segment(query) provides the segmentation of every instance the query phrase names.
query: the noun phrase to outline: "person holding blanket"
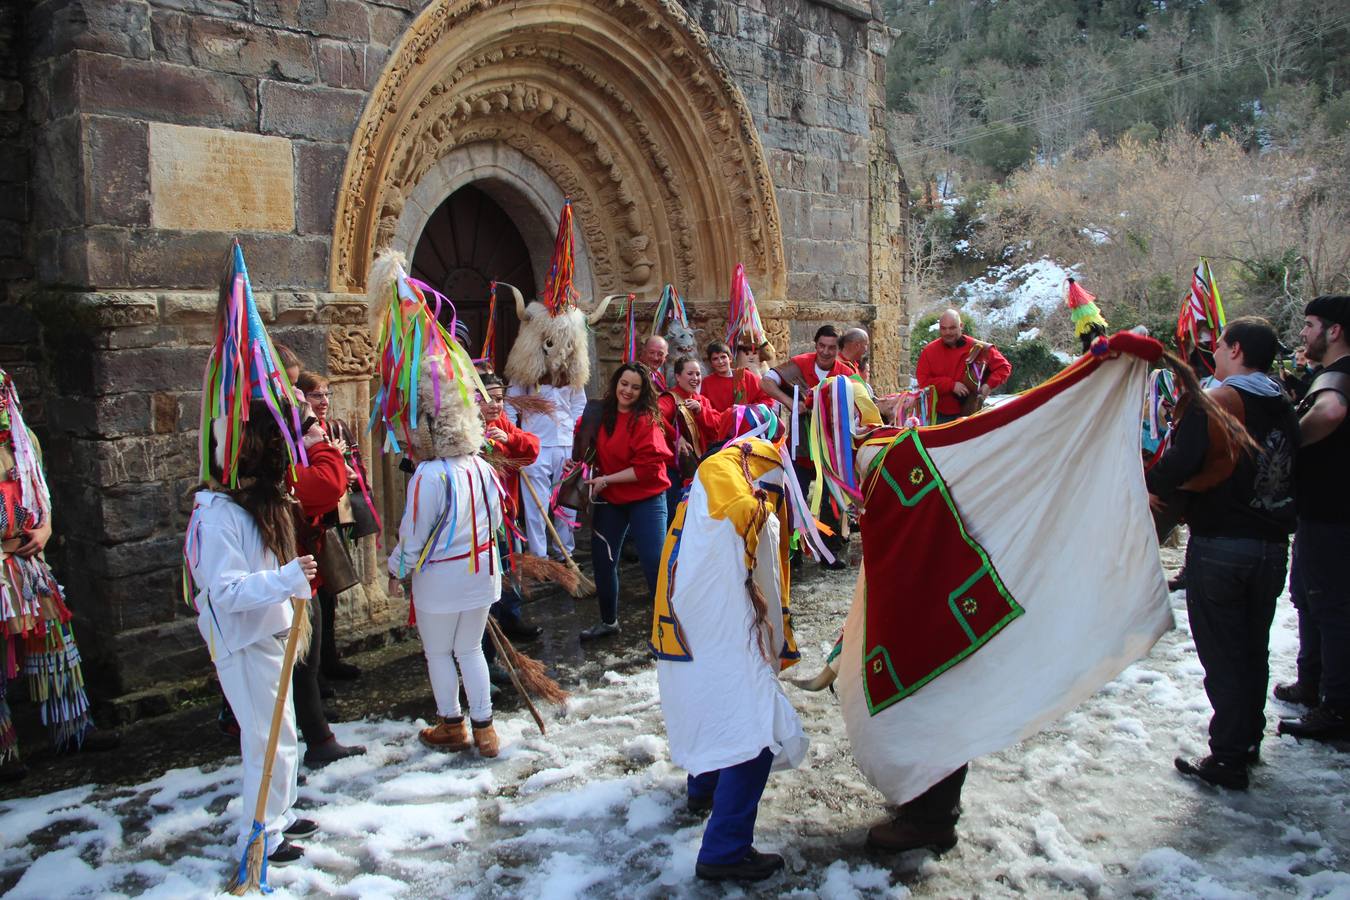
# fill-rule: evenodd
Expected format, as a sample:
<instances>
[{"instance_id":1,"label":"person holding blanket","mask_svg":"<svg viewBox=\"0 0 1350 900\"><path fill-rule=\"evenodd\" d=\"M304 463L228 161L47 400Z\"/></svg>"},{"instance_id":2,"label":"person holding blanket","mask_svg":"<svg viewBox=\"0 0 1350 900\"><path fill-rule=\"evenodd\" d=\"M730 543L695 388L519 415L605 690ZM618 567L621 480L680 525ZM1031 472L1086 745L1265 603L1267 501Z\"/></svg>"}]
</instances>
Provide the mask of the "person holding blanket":
<instances>
[{"instance_id":1,"label":"person holding blanket","mask_svg":"<svg viewBox=\"0 0 1350 900\"><path fill-rule=\"evenodd\" d=\"M496 757L500 745L492 721L491 685L482 643L490 608L501 595L501 563L495 535L502 522L500 486L491 466L478 452L484 440L484 426L473 398L477 386L469 385L466 397L445 356L425 357L418 387L419 421L413 435L419 463L410 483L397 543L387 560L391 579L411 580L412 613L423 645L440 721L420 732L420 740L428 746L456 753L475 746L482 757ZM471 743L460 702L460 677L467 693L472 733Z\"/></svg>"},{"instance_id":2,"label":"person holding blanket","mask_svg":"<svg viewBox=\"0 0 1350 900\"><path fill-rule=\"evenodd\" d=\"M666 470L674 458L664 433L651 377L645 365L629 362L616 368L605 397L595 445L595 476L585 482L595 499L592 515L592 556L601 622L581 632L583 642L618 633L618 558L624 540L631 530L650 591L655 592L661 548L667 525L665 495L671 484Z\"/></svg>"},{"instance_id":3,"label":"person holding blanket","mask_svg":"<svg viewBox=\"0 0 1350 900\"><path fill-rule=\"evenodd\" d=\"M788 529L785 516L786 456L767 440L736 439L700 464L686 501L679 506L665 543L650 645L655 657L672 761L688 771L688 803L691 811L712 811L697 859L696 874L701 879L760 881L784 867L781 856L756 851L752 842L758 804L771 769L795 767L804 759L807 741L796 713L779 684L778 672L798 661L788 610ZM780 426L765 407L737 407L751 412L737 417L743 431Z\"/></svg>"}]
</instances>

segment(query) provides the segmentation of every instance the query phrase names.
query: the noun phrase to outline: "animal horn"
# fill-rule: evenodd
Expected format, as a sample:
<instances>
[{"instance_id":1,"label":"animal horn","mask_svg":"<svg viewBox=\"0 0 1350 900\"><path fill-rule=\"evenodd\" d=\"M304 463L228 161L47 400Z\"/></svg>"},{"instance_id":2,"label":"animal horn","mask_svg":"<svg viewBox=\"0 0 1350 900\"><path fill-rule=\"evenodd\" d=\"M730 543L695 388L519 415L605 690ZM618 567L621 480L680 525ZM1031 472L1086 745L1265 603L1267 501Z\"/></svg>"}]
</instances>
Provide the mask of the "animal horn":
<instances>
[{"instance_id":1,"label":"animal horn","mask_svg":"<svg viewBox=\"0 0 1350 900\"><path fill-rule=\"evenodd\" d=\"M603 316L603 315L612 299L636 295L618 294L612 294L603 298L597 306L591 313L587 315L587 324L593 326L597 324Z\"/></svg>"},{"instance_id":2,"label":"animal horn","mask_svg":"<svg viewBox=\"0 0 1350 900\"><path fill-rule=\"evenodd\" d=\"M508 288L514 296L518 319L523 322L526 318L526 303L520 291L513 285L503 282L498 281L497 284Z\"/></svg>"},{"instance_id":3,"label":"animal horn","mask_svg":"<svg viewBox=\"0 0 1350 900\"><path fill-rule=\"evenodd\" d=\"M788 679L792 684L806 691L817 692L831 686L837 677L837 672L827 664L816 676L810 679Z\"/></svg>"}]
</instances>

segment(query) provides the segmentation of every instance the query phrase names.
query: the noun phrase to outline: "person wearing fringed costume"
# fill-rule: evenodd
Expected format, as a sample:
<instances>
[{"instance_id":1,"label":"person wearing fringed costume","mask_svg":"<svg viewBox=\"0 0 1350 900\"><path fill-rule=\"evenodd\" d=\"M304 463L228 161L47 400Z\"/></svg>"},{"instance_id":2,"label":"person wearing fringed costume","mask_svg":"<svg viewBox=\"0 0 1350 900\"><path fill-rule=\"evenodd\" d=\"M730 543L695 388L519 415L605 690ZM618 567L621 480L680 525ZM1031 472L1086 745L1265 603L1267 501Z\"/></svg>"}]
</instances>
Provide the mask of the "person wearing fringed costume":
<instances>
[{"instance_id":1,"label":"person wearing fringed costume","mask_svg":"<svg viewBox=\"0 0 1350 900\"><path fill-rule=\"evenodd\" d=\"M869 830L868 845L890 851L952 848L969 761L1027 739L1063 715L1143 655L1173 623L1136 440L1147 365L1165 354L1157 340L1125 332L1106 339L1049 381L996 408L952 424L919 428L884 427L861 386L850 379L827 379L816 391L812 446L827 490L859 507L864 560L841 640L821 674L800 686L817 690L835 681L853 754L862 773L897 808L894 818ZM1071 547L1073 565L1046 564L1046 547ZM1241 428L1198 391L1215 421ZM1189 373L1182 360L1168 354L1169 365ZM1076 463L1067 473L1061 463L1067 453Z\"/></svg>"},{"instance_id":2,"label":"person wearing fringed costume","mask_svg":"<svg viewBox=\"0 0 1350 900\"><path fill-rule=\"evenodd\" d=\"M555 529L562 544L559 550L570 557L575 545L572 522L566 511L557 511L552 497L568 466L575 427L586 406L585 388L591 375L588 328L599 321L612 298L606 296L591 314L583 313L576 305L578 296L573 284L573 210L569 199L561 212L553 255L542 298L527 305L517 288L502 283L514 296L521 329L511 348L504 371L510 383L505 398L515 424L541 438L538 460L520 471L528 487L524 497L525 529L529 552L541 558L550 554L546 518L552 513Z\"/></svg>"},{"instance_id":3,"label":"person wearing fringed costume","mask_svg":"<svg viewBox=\"0 0 1350 900\"><path fill-rule=\"evenodd\" d=\"M380 390L374 405L388 437L399 433L419 461L409 485L397 543L388 556L391 594L394 580L410 583L410 615L422 640L439 721L418 733L423 745L455 753L474 747L483 758L496 757L500 745L493 725L490 676L482 644L490 608L500 597L502 582L496 535L502 524L501 486L490 464L478 455L485 433L475 398L486 391L468 354L433 317L419 289L409 283L398 254L384 254L375 261L370 277L373 317L380 322ZM468 701L468 724L460 700L461 678Z\"/></svg>"},{"instance_id":4,"label":"person wearing fringed costume","mask_svg":"<svg viewBox=\"0 0 1350 900\"><path fill-rule=\"evenodd\" d=\"M297 733L292 697L287 693L268 783L264 816L255 820L255 802L263 785L269 739L279 689L290 684L291 673L285 670L285 641L292 628L299 629L298 653L303 656L310 637L310 617L294 615L293 598L309 599L317 565L312 556L296 556L295 504L287 482L292 465L309 465L293 390L256 310L241 249L236 241L231 251L217 311L217 333L204 378L201 428L202 488L196 492L184 548L188 589L223 692L239 723L243 776L238 849L247 855L249 846L262 839L267 865L278 866L297 861L304 852L288 840L316 832L316 824L296 817L292 809L297 797ZM245 882L243 864L237 882Z\"/></svg>"},{"instance_id":5,"label":"person wearing fringed costume","mask_svg":"<svg viewBox=\"0 0 1350 900\"><path fill-rule=\"evenodd\" d=\"M89 751L110 749L118 743L117 733L96 731L90 716L80 659L62 590L42 553L52 533L51 501L37 440L25 423L17 390L11 376L0 368L0 530L0 766L0 781L15 781L26 776L28 769L19 759L17 735L6 699L8 684L22 671L28 678L31 697L41 704L41 719L49 728L52 745L59 751L79 749Z\"/></svg>"},{"instance_id":6,"label":"person wearing fringed costume","mask_svg":"<svg viewBox=\"0 0 1350 900\"><path fill-rule=\"evenodd\" d=\"M804 509L782 442L785 428L767 405L734 406L729 412L731 442L700 464L686 500L680 503L663 549L650 641L656 664L672 762L687 770L688 807L694 812L711 812L697 859L696 874L702 879L759 881L783 867L782 857L754 849L753 836L758 804L771 770L795 767L804 759L808 743L797 715L779 683L779 672L798 660L789 611L788 508Z\"/></svg>"}]
</instances>

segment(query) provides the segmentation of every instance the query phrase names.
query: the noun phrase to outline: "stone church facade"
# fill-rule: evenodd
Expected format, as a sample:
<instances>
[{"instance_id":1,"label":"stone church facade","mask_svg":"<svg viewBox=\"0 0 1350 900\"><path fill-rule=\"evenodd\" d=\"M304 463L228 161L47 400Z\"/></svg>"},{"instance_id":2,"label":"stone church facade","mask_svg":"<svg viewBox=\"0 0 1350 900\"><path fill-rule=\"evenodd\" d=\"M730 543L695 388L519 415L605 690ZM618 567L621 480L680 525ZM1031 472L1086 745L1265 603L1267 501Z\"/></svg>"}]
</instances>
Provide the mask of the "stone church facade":
<instances>
[{"instance_id":1,"label":"stone church facade","mask_svg":"<svg viewBox=\"0 0 1350 900\"><path fill-rule=\"evenodd\" d=\"M887 30L870 0L42 0L0 15L0 249L0 364L15 373L47 450L60 541L50 550L70 595L96 694L127 695L206 670L206 656L179 587L182 535L195 476L201 374L212 332L214 292L229 240L239 235L271 334L333 379L335 411L362 426L369 410L372 338L366 324L365 276L374 251L391 245L481 324L489 279L542 287L560 203L572 197L577 223L577 272L584 305L605 294L633 292L653 304L667 281L680 288L706 341L724 329L730 271L744 263L776 348L801 352L821 322L869 326L877 374L899 372L905 353L907 317L901 292L903 182L882 127ZM351 628L375 634L401 622L407 609L384 596L373 540L360 559L368 581L342 598ZM613 309L595 334L602 367L620 354L624 324ZM397 518L401 480L383 463L373 476L388 518Z\"/></svg>"}]
</instances>

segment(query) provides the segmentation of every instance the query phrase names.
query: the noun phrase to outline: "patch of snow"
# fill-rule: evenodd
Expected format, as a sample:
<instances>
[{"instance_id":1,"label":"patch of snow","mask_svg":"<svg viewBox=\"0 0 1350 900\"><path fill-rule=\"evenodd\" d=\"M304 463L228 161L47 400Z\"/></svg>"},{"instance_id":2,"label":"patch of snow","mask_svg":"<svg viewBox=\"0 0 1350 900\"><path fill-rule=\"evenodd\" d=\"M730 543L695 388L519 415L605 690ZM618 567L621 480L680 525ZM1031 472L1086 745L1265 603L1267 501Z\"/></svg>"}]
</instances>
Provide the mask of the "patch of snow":
<instances>
[{"instance_id":1,"label":"patch of snow","mask_svg":"<svg viewBox=\"0 0 1350 900\"><path fill-rule=\"evenodd\" d=\"M1092 225L1079 229L1081 234L1094 244L1100 246L1111 242L1111 233L1106 229Z\"/></svg>"},{"instance_id":2,"label":"patch of snow","mask_svg":"<svg viewBox=\"0 0 1350 900\"><path fill-rule=\"evenodd\" d=\"M962 238L952 242L951 248L954 252L962 254L968 253L971 247L969 239Z\"/></svg>"},{"instance_id":3,"label":"patch of snow","mask_svg":"<svg viewBox=\"0 0 1350 900\"><path fill-rule=\"evenodd\" d=\"M1017 341L1019 343L1032 340L1036 338L1041 334L1041 327L1034 327L1018 332Z\"/></svg>"},{"instance_id":4,"label":"patch of snow","mask_svg":"<svg viewBox=\"0 0 1350 900\"><path fill-rule=\"evenodd\" d=\"M964 307L983 327L1011 327L1024 323L1032 313L1050 311L1062 304L1066 279L1076 273L1077 266L1064 267L1045 257L1019 266L1001 265L992 267L983 275L959 284L953 291L950 298L956 305Z\"/></svg>"},{"instance_id":5,"label":"patch of snow","mask_svg":"<svg viewBox=\"0 0 1350 900\"><path fill-rule=\"evenodd\" d=\"M1210 712L1180 590L1171 596L1178 627L1092 698L1020 745L973 761L965 791L958 849L940 858L924 852L880 859L862 849L862 834L887 815L882 799L853 765L835 696L788 689L813 743L804 767L771 775L757 818L755 846L785 855L787 870L751 893L733 889L724 895L818 898L1071 896L1189 898L1350 897L1349 844L1350 759L1333 747L1274 736L1275 715L1298 712L1272 699L1262 757L1247 794L1216 790L1179 776L1172 756L1204 754ZM303 897L482 897L702 898L721 895L693 878L705 821L685 812L685 774L668 760L654 669L631 667L583 687L542 736L524 713L498 713L502 752L496 760L434 752L417 743L417 721L370 720L335 725L341 742L366 744L369 753L311 773L300 792L303 814L320 822L301 863L268 873L279 900ZM238 815L240 767L236 757L225 764L174 770L133 787L86 786L49 795L0 800L0 889L17 898L137 896L174 899L216 896L227 876ZM794 583L794 623L804 658L794 676L815 673L837 635L852 596L843 577ZM1284 595L1270 635L1272 681L1293 675L1297 645L1296 616Z\"/></svg>"}]
</instances>

